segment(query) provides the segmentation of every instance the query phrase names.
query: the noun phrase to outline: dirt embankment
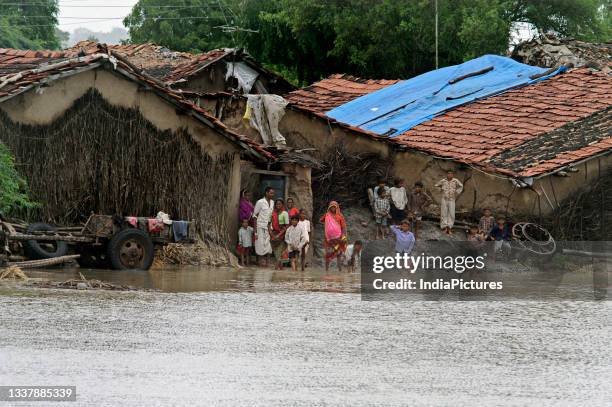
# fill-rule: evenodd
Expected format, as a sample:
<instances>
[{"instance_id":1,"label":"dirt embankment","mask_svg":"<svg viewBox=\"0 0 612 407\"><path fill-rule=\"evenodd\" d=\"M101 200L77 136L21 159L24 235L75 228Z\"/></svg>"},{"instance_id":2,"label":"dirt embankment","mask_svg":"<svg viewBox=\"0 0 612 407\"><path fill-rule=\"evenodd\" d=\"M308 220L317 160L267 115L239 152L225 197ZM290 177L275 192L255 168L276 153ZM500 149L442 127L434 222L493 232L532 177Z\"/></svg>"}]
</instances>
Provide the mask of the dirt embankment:
<instances>
[{"instance_id":1,"label":"dirt embankment","mask_svg":"<svg viewBox=\"0 0 612 407\"><path fill-rule=\"evenodd\" d=\"M351 207L349 208L341 209L347 224L349 244L357 240L361 240L366 245L375 240L376 232L376 225L370 209L362 207ZM418 240L465 240L466 236L464 231L460 229L456 229L453 235L449 236L441 232L437 222L429 221L423 221L419 233ZM313 219L314 229L313 243L314 253L313 261L315 265L322 265L324 230L323 224L319 222L320 214ZM387 238L392 241L391 237Z\"/></svg>"}]
</instances>

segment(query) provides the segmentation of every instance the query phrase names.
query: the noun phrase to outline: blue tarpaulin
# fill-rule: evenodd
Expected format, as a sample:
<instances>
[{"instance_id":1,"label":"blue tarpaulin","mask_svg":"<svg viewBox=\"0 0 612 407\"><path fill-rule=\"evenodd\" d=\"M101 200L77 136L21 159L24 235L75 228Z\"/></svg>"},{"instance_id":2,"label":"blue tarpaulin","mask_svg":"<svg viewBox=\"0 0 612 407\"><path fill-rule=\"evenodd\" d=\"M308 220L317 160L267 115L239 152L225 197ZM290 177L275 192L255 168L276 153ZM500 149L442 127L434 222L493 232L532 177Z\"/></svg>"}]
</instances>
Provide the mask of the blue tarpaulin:
<instances>
[{"instance_id":1,"label":"blue tarpaulin","mask_svg":"<svg viewBox=\"0 0 612 407\"><path fill-rule=\"evenodd\" d=\"M562 71L563 67L549 74L535 78L529 78L546 73L549 69L536 67L520 63L509 58L495 55L486 55L458 65L441 68L395 84L355 99L325 113L338 121L383 135L396 136L423 122L431 119L437 115L454 107L520 86L546 79Z\"/></svg>"}]
</instances>

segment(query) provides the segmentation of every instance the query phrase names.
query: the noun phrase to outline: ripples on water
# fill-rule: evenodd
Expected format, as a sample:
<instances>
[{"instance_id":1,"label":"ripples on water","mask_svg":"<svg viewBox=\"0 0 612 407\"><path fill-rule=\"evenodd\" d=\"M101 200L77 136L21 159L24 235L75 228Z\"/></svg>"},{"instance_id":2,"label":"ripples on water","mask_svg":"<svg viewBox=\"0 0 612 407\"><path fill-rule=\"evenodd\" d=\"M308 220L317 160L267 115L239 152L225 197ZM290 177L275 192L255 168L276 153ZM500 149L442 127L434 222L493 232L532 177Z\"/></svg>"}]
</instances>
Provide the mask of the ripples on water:
<instances>
[{"instance_id":1,"label":"ripples on water","mask_svg":"<svg viewBox=\"0 0 612 407\"><path fill-rule=\"evenodd\" d=\"M0 383L5 384L77 385L78 402L73 405L143 406L160 405L278 406L453 405L612 405L612 361L610 348L612 309L610 302L361 302L359 294L296 290L229 290L186 293L35 290L0 288ZM354 275L329 277L341 286L352 287ZM278 282L295 287L281 277ZM320 275L305 280L321 281Z\"/></svg>"}]
</instances>

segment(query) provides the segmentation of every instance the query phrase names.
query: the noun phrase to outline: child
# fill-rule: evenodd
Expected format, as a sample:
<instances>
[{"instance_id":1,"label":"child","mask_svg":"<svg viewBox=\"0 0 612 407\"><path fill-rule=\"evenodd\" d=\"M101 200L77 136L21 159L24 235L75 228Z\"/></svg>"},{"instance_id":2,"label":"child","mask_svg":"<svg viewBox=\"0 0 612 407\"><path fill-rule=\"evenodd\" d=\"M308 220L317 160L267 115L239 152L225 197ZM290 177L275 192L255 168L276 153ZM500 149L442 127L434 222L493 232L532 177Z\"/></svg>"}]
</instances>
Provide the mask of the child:
<instances>
[{"instance_id":1,"label":"child","mask_svg":"<svg viewBox=\"0 0 612 407\"><path fill-rule=\"evenodd\" d=\"M507 250L509 252L511 248L509 241L510 241L510 229L506 223L504 218L499 218L490 233L491 240L494 240L494 260L497 253L503 250Z\"/></svg>"},{"instance_id":2,"label":"child","mask_svg":"<svg viewBox=\"0 0 612 407\"><path fill-rule=\"evenodd\" d=\"M250 253L253 246L253 228L249 224L249 219L243 219L241 223L241 227L238 233L238 244L237 251L240 256L240 260L242 265L249 265L250 261Z\"/></svg>"},{"instance_id":3,"label":"child","mask_svg":"<svg viewBox=\"0 0 612 407\"><path fill-rule=\"evenodd\" d=\"M378 197L378 191L382 189L383 190L384 190L386 195L385 196L387 200L390 190L391 189L387 186L386 181L384 178L379 178L377 182L377 186L375 187L373 191L374 195L374 198Z\"/></svg>"},{"instance_id":4,"label":"child","mask_svg":"<svg viewBox=\"0 0 612 407\"><path fill-rule=\"evenodd\" d=\"M392 218L394 224L398 224L405 218L406 212L406 208L408 201L407 194L405 186L405 181L402 179L396 179L394 187L390 188L389 195L391 207L390 211Z\"/></svg>"},{"instance_id":5,"label":"child","mask_svg":"<svg viewBox=\"0 0 612 407\"><path fill-rule=\"evenodd\" d=\"M304 228L298 225L299 221L299 216L293 216L290 221L290 225L285 232L285 241L287 244L288 255L291 262L292 271L297 271L297 260L300 255L303 248L307 242L307 234Z\"/></svg>"},{"instance_id":6,"label":"child","mask_svg":"<svg viewBox=\"0 0 612 407\"><path fill-rule=\"evenodd\" d=\"M361 255L361 251L363 246L362 241L356 240L355 242L347 247L344 258L349 272L354 272L356 266L360 268Z\"/></svg>"},{"instance_id":7,"label":"child","mask_svg":"<svg viewBox=\"0 0 612 407\"><path fill-rule=\"evenodd\" d=\"M468 235L467 236L467 240L473 242L480 242L484 241L484 235L477 229L479 228L473 225L469 227Z\"/></svg>"},{"instance_id":8,"label":"child","mask_svg":"<svg viewBox=\"0 0 612 407\"><path fill-rule=\"evenodd\" d=\"M386 192L384 188L379 188L377 191L377 196L374 201L374 212L377 228L376 239L385 239L386 235L387 218L389 217L390 205L389 201L386 197Z\"/></svg>"},{"instance_id":9,"label":"child","mask_svg":"<svg viewBox=\"0 0 612 407\"><path fill-rule=\"evenodd\" d=\"M483 210L483 216L480 218L478 226L478 232L484 236L489 236L492 230L496 223L495 219L492 215L491 211L488 207Z\"/></svg>"},{"instance_id":10,"label":"child","mask_svg":"<svg viewBox=\"0 0 612 407\"><path fill-rule=\"evenodd\" d=\"M408 210L413 223L412 229L415 235L415 239L418 239L418 232L423 216L426 212L426 208L433 202L432 198L428 194L423 191L423 186L422 182L418 181L414 185L414 187L408 197Z\"/></svg>"},{"instance_id":11,"label":"child","mask_svg":"<svg viewBox=\"0 0 612 407\"><path fill-rule=\"evenodd\" d=\"M300 256L301 262L301 270L304 271L306 263L306 255L308 251L311 238L311 225L310 221L306 217L306 213L304 209L300 209L299 216L299 220L298 225L302 227L305 231L307 240L303 248Z\"/></svg>"},{"instance_id":12,"label":"child","mask_svg":"<svg viewBox=\"0 0 612 407\"><path fill-rule=\"evenodd\" d=\"M400 225L392 225L390 230L394 233L396 242L395 247L396 253L403 254L410 254L413 248L415 243L415 239L414 235L410 230L410 223L406 218L400 222Z\"/></svg>"},{"instance_id":13,"label":"child","mask_svg":"<svg viewBox=\"0 0 612 407\"><path fill-rule=\"evenodd\" d=\"M484 243L485 237L478 229L478 227L474 226L470 226L469 231L467 237L467 241L470 242L470 246L475 249L479 249L483 247Z\"/></svg>"}]
</instances>

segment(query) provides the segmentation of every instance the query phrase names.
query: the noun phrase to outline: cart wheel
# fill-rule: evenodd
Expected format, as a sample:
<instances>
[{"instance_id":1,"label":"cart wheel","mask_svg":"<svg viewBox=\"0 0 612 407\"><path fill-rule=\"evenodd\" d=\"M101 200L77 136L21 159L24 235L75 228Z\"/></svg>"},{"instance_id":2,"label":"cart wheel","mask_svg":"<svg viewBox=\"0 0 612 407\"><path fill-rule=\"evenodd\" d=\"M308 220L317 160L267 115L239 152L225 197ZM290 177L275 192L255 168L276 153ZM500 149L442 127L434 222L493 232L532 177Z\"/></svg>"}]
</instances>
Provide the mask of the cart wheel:
<instances>
[{"instance_id":1,"label":"cart wheel","mask_svg":"<svg viewBox=\"0 0 612 407\"><path fill-rule=\"evenodd\" d=\"M153 243L149 235L143 231L138 229L123 229L114 236L110 241L108 245L108 257L113 268L119 270L137 269L146 270L150 268L153 261L154 253L154 248Z\"/></svg>"},{"instance_id":2,"label":"cart wheel","mask_svg":"<svg viewBox=\"0 0 612 407\"><path fill-rule=\"evenodd\" d=\"M54 258L66 255L68 248L66 241L44 241L28 240L23 243L24 251L26 257L33 260ZM54 226L44 223L33 223L28 226L27 233L38 232L54 232L57 230Z\"/></svg>"},{"instance_id":3,"label":"cart wheel","mask_svg":"<svg viewBox=\"0 0 612 407\"><path fill-rule=\"evenodd\" d=\"M76 259L76 260L80 267L85 268L103 269L111 267L108 258L107 248L104 246L95 247L85 246L81 246L76 250L80 257Z\"/></svg>"}]
</instances>

